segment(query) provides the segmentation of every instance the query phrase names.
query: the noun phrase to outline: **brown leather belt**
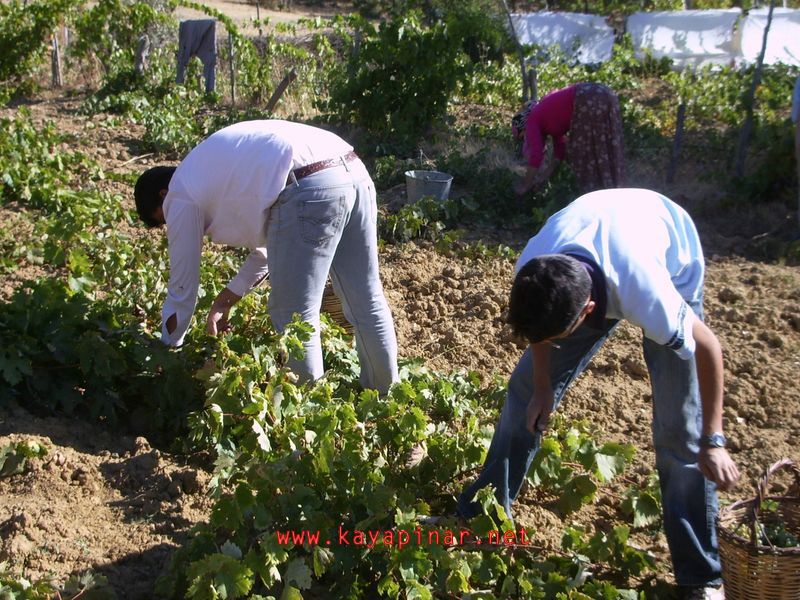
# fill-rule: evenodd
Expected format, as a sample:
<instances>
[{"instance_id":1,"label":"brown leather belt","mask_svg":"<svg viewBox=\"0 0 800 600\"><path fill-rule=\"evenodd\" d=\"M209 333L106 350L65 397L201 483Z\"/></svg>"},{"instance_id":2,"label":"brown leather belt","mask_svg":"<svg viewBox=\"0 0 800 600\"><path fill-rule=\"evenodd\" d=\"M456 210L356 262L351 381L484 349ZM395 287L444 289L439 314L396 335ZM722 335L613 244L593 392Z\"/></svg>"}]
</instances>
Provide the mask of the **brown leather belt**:
<instances>
[{"instance_id":1,"label":"brown leather belt","mask_svg":"<svg viewBox=\"0 0 800 600\"><path fill-rule=\"evenodd\" d=\"M287 185L300 180L308 176L323 170L334 167L343 165L357 159L358 157L355 151L351 151L340 157L328 159L309 164L295 169L291 171L287 180ZM292 177L293 173L294 179Z\"/></svg>"}]
</instances>

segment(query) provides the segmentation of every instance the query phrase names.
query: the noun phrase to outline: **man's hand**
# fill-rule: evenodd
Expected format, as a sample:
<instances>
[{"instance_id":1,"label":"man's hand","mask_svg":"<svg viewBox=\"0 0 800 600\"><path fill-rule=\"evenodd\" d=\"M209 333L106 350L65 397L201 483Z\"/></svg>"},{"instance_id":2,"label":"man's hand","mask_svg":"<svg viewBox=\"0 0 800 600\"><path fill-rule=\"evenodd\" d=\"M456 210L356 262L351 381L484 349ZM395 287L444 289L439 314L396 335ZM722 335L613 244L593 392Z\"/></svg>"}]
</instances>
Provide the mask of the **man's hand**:
<instances>
[{"instance_id":1,"label":"man's hand","mask_svg":"<svg viewBox=\"0 0 800 600\"><path fill-rule=\"evenodd\" d=\"M206 329L207 333L215 336L228 331L231 329L228 318L231 307L242 298L226 287L215 299L212 305L207 318Z\"/></svg>"},{"instance_id":2,"label":"man's hand","mask_svg":"<svg viewBox=\"0 0 800 600\"><path fill-rule=\"evenodd\" d=\"M207 333L215 336L227 332L231 329L228 319L230 308L231 307L221 308L213 304L207 318L206 329Z\"/></svg>"},{"instance_id":3,"label":"man's hand","mask_svg":"<svg viewBox=\"0 0 800 600\"><path fill-rule=\"evenodd\" d=\"M739 480L740 476L739 470L725 448L709 448L701 447L698 457L698 466L700 471L706 478L715 483L720 490L727 491L733 488Z\"/></svg>"},{"instance_id":4,"label":"man's hand","mask_svg":"<svg viewBox=\"0 0 800 600\"><path fill-rule=\"evenodd\" d=\"M533 434L542 433L547 429L554 402L554 395L551 387L544 391L535 390L527 408L527 429Z\"/></svg>"},{"instance_id":5,"label":"man's hand","mask_svg":"<svg viewBox=\"0 0 800 600\"><path fill-rule=\"evenodd\" d=\"M526 194L535 186L539 183L538 175L538 171L532 167L528 166L525 171L525 175L517 179L514 183L514 191L517 196L522 196Z\"/></svg>"}]
</instances>

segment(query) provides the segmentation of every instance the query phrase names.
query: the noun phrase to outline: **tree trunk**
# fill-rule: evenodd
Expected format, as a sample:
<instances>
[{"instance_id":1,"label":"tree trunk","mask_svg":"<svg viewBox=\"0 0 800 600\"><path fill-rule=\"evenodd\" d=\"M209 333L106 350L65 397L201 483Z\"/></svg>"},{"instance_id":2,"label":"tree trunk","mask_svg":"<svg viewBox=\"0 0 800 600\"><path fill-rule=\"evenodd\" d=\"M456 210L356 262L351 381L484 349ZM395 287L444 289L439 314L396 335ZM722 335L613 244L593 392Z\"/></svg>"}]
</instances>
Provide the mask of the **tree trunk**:
<instances>
[{"instance_id":1,"label":"tree trunk","mask_svg":"<svg viewBox=\"0 0 800 600\"><path fill-rule=\"evenodd\" d=\"M229 54L230 52L229 61L230 72L231 92L231 103L234 108L236 104L236 92L235 69L235 47L233 34L229 32L228 43L229 41Z\"/></svg>"},{"instance_id":2,"label":"tree trunk","mask_svg":"<svg viewBox=\"0 0 800 600\"><path fill-rule=\"evenodd\" d=\"M61 58L57 33L54 33L52 37L51 65L52 69L52 86L55 88L61 88L63 83L62 78Z\"/></svg>"},{"instance_id":3,"label":"tree trunk","mask_svg":"<svg viewBox=\"0 0 800 600\"><path fill-rule=\"evenodd\" d=\"M677 164L682 142L684 128L686 108L686 104L682 101L678 108L675 134L672 147L671 158L666 178L666 183L672 183L677 169Z\"/></svg>"},{"instance_id":4,"label":"tree trunk","mask_svg":"<svg viewBox=\"0 0 800 600\"><path fill-rule=\"evenodd\" d=\"M502 0L503 5L508 19L511 30L517 49L520 66L522 82L522 90L523 102L527 102L529 98L527 79L525 64L525 59L521 44L520 44L509 8L506 0Z\"/></svg>"},{"instance_id":5,"label":"tree trunk","mask_svg":"<svg viewBox=\"0 0 800 600\"><path fill-rule=\"evenodd\" d=\"M745 163L748 143L753 124L753 116L756 90L760 82L763 65L772 18L774 8L775 0L771 0L770 5L767 22L763 36L762 48L758 58L752 82L747 98L746 107L747 113L740 137L734 169L734 174L738 177L742 177L744 173Z\"/></svg>"}]
</instances>

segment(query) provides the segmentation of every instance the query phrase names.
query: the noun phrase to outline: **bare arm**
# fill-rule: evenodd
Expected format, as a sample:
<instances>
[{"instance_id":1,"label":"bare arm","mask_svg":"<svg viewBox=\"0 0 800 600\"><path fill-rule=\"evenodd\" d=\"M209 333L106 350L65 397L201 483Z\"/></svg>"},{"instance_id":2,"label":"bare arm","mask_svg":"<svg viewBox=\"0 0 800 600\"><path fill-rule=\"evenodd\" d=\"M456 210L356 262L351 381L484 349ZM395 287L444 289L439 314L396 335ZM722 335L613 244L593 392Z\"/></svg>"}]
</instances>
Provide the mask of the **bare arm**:
<instances>
[{"instance_id":1,"label":"bare arm","mask_svg":"<svg viewBox=\"0 0 800 600\"><path fill-rule=\"evenodd\" d=\"M231 307L237 303L242 297L226 287L218 294L213 303L207 318L206 329L208 334L215 335L229 330L230 326L228 322L228 318Z\"/></svg>"},{"instance_id":2,"label":"bare arm","mask_svg":"<svg viewBox=\"0 0 800 600\"><path fill-rule=\"evenodd\" d=\"M552 385L550 378L550 359L551 347L547 342L531 345L531 352L533 364L533 393L527 409L527 429L533 434L546 431L549 422L549 418L553 408L554 397Z\"/></svg>"},{"instance_id":3,"label":"bare arm","mask_svg":"<svg viewBox=\"0 0 800 600\"><path fill-rule=\"evenodd\" d=\"M216 335L230 330L228 318L231 307L237 303L242 297L259 284L268 276L268 265L266 248L260 247L252 250L234 278L228 284L216 297L209 312L206 323L207 334Z\"/></svg>"},{"instance_id":4,"label":"bare arm","mask_svg":"<svg viewBox=\"0 0 800 600\"><path fill-rule=\"evenodd\" d=\"M542 163L538 169L527 165L524 177L519 180L515 183L515 193L518 195L523 195L532 189L544 183L549 179L559 162L555 157L551 157L550 159Z\"/></svg>"},{"instance_id":5,"label":"bare arm","mask_svg":"<svg viewBox=\"0 0 800 600\"><path fill-rule=\"evenodd\" d=\"M695 354L702 411L702 435L723 431L723 362L721 346L716 336L701 320L695 319L692 331L697 346ZM701 471L709 480L714 481L721 490L729 490L738 482L740 475L737 467L725 448L701 448L698 458L698 465Z\"/></svg>"},{"instance_id":6,"label":"bare arm","mask_svg":"<svg viewBox=\"0 0 800 600\"><path fill-rule=\"evenodd\" d=\"M520 196L525 194L533 188L537 184L539 170L530 166L526 166L525 175L514 183L514 190L516 194Z\"/></svg>"}]
</instances>

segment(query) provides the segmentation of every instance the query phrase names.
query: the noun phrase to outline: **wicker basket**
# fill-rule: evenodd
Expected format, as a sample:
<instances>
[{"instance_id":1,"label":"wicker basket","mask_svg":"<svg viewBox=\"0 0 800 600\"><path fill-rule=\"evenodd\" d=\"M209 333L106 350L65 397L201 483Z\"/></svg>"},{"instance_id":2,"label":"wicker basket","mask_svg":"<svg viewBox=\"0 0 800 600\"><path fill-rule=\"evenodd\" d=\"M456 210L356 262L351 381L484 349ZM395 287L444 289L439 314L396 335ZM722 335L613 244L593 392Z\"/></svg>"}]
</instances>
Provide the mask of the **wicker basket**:
<instances>
[{"instance_id":1,"label":"wicker basket","mask_svg":"<svg viewBox=\"0 0 800 600\"><path fill-rule=\"evenodd\" d=\"M760 544L757 527L780 519L789 533L800 536L800 470L790 459L782 459L768 468L758 483L755 498L739 501L720 510L717 521L719 548L726 600L800 600L800 547L782 548ZM793 472L795 483L786 496L768 496L769 478L782 468ZM777 512L762 514L762 504L763 500L773 500L777 505ZM749 539L740 535L742 528L749 532Z\"/></svg>"},{"instance_id":2,"label":"wicker basket","mask_svg":"<svg viewBox=\"0 0 800 600\"><path fill-rule=\"evenodd\" d=\"M354 333L354 328L347 320L344 314L341 301L335 293L330 279L328 279L324 291L320 311L326 313L341 327L350 335Z\"/></svg>"}]
</instances>

